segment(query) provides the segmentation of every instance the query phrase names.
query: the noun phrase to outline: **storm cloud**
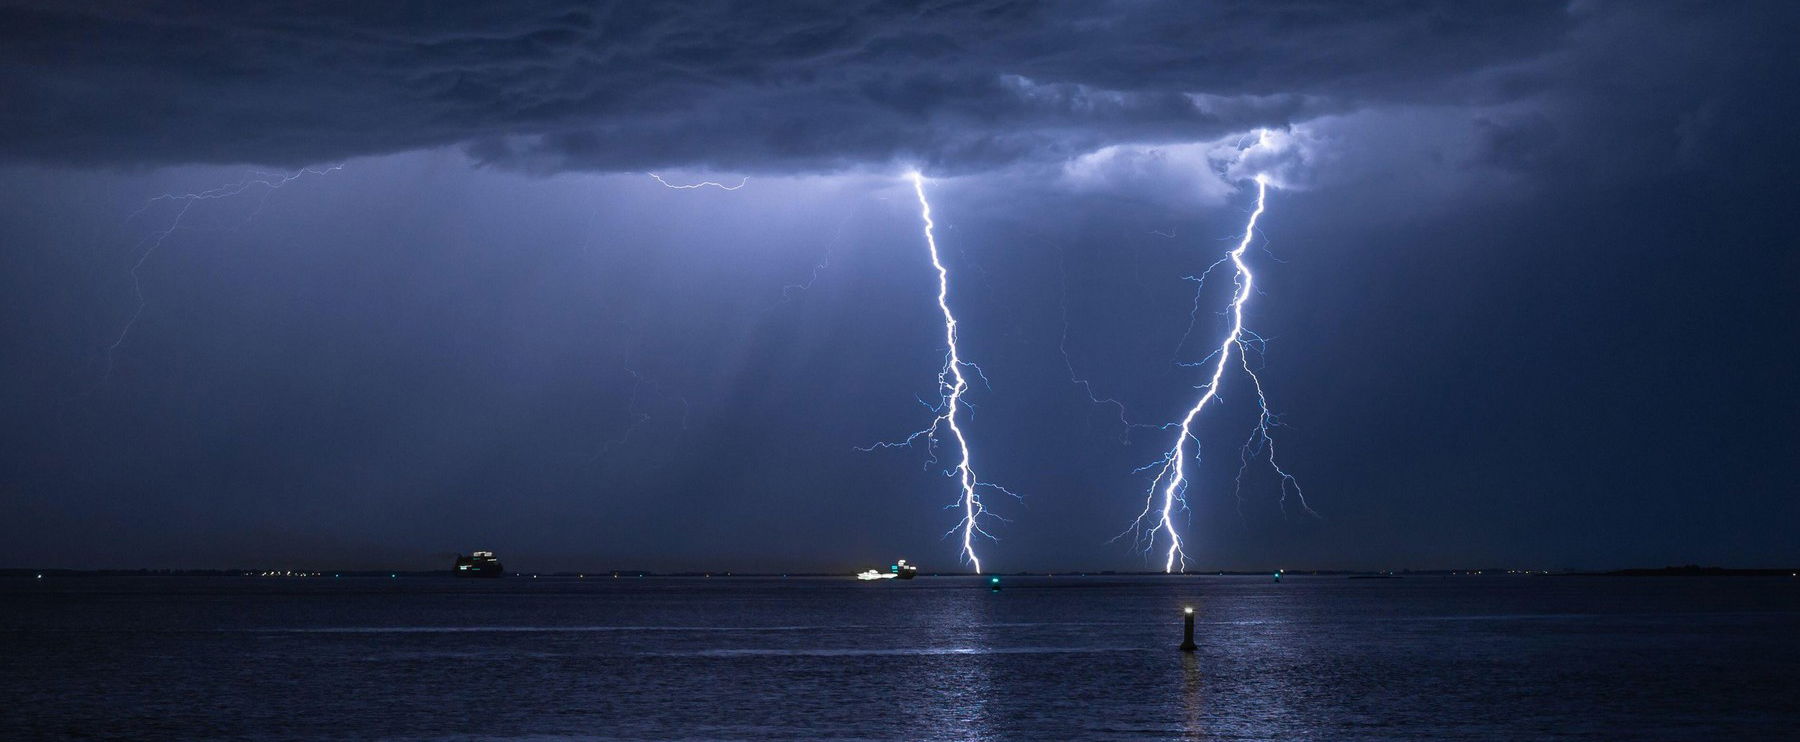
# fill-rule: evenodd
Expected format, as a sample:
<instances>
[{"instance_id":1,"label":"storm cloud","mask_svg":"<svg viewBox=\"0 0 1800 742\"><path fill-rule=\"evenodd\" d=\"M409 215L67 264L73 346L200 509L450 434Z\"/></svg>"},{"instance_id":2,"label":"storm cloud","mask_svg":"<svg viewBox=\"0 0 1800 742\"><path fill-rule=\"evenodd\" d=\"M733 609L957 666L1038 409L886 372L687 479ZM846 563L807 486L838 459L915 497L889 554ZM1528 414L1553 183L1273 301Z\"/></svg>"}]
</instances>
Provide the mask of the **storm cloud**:
<instances>
[{"instance_id":1,"label":"storm cloud","mask_svg":"<svg viewBox=\"0 0 1800 742\"><path fill-rule=\"evenodd\" d=\"M1583 20L1559 3L1440 4L1405 2L1359 4L1290 0L1218 3L815 2L744 5L720 3L435 3L424 7L379 3L9 3L0 16L0 96L10 102L0 120L0 157L17 162L146 167L186 163L295 165L455 144L486 162L537 170L635 170L685 166L753 172L808 172L899 162L940 172L978 170L1020 161L1063 160L1113 145L1193 141L1382 105L1492 105L1538 93L1547 85L1546 64Z\"/></svg>"}]
</instances>

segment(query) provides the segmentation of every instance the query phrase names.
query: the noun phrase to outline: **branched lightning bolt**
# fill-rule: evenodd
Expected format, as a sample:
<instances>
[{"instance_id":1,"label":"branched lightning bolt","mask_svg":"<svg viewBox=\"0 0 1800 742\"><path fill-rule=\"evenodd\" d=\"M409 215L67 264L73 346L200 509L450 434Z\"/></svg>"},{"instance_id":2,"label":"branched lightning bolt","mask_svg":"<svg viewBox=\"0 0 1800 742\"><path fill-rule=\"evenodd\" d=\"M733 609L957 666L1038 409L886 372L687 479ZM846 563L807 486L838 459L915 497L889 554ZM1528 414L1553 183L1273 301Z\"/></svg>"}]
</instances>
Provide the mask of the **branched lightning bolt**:
<instances>
[{"instance_id":1,"label":"branched lightning bolt","mask_svg":"<svg viewBox=\"0 0 1800 742\"><path fill-rule=\"evenodd\" d=\"M920 207L925 237L932 263L938 275L937 302L943 316L947 349L945 362L938 375L940 403L926 406L934 411L935 416L929 426L899 441L879 443L858 450L870 451L879 448L908 447L923 438L929 450L934 449L942 429L947 429L957 448L958 460L954 468L944 473L958 478L961 496L955 506L963 510L963 517L946 535L960 531L962 557L970 562L976 573L981 573L981 562L974 548L974 539L977 534L994 538L979 525L981 517L988 514L977 491L985 486L1018 498L1004 487L979 480L973 471L969 445L958 420L959 410L967 404L962 397L970 386L963 369L970 369L986 384L986 378L977 365L962 360L957 343L957 322L948 304L949 276L936 244L930 206L923 187L923 175L915 172L910 175ZM934 450L927 465L936 461Z\"/></svg>"},{"instance_id":2,"label":"branched lightning bolt","mask_svg":"<svg viewBox=\"0 0 1800 742\"><path fill-rule=\"evenodd\" d=\"M153 232L134 245L133 251L138 256L129 272L137 305L115 340L106 348L106 363L104 377L110 377L115 355L140 319L147 305L147 300L143 292L139 272L152 255L177 231L183 227L183 221L195 204L204 201L226 199L259 187L264 190L256 208L237 226L242 227L260 214L271 192L307 175L322 176L342 169L345 165L340 164L322 168L304 168L291 173L260 173L241 181L206 190L186 193L166 193L147 199L144 204L126 218L127 224L144 214L154 204L164 201L177 201L182 203L175 216L166 227Z\"/></svg>"},{"instance_id":3,"label":"branched lightning bolt","mask_svg":"<svg viewBox=\"0 0 1800 742\"><path fill-rule=\"evenodd\" d=\"M1251 458L1266 451L1270 464L1282 480L1282 500L1284 507L1290 486L1306 512L1311 513L1295 479L1276 463L1270 428L1279 423L1270 410L1259 379L1247 361L1249 345L1262 343L1262 339L1244 328L1244 308L1254 289L1254 276L1243 257L1254 238L1257 222L1264 212L1269 179L1260 174L1255 180L1258 190L1256 204L1237 246L1200 276L1187 278L1202 283L1212 269L1229 261L1235 269L1235 290L1229 306L1230 329L1216 349L1200 362L1181 365L1213 365L1209 380L1200 388L1205 391L1176 426L1179 432L1161 460L1139 470L1158 470L1147 492L1146 506L1132 526L1146 542L1145 549L1154 549L1156 533L1164 532L1169 542L1164 572L1174 572L1178 564L1185 568L1185 554L1173 519L1176 509L1186 507L1185 494L1188 484L1186 444L1192 439L1195 446L1194 460L1198 461L1200 441L1192 432L1194 422L1205 407L1217 397L1234 348L1239 351L1239 364L1252 382L1260 410L1258 421L1242 451L1238 482L1241 486L1243 472ZM1148 529L1143 528L1146 521L1154 522ZM1199 311L1197 294L1194 315Z\"/></svg>"},{"instance_id":4,"label":"branched lightning bolt","mask_svg":"<svg viewBox=\"0 0 1800 742\"><path fill-rule=\"evenodd\" d=\"M747 183L748 177L744 177L738 185L726 185L718 182L706 181L690 184L671 184L656 173L645 173L651 178L668 188L678 190L691 190L706 187L715 187L727 191L734 191L744 187Z\"/></svg>"}]
</instances>

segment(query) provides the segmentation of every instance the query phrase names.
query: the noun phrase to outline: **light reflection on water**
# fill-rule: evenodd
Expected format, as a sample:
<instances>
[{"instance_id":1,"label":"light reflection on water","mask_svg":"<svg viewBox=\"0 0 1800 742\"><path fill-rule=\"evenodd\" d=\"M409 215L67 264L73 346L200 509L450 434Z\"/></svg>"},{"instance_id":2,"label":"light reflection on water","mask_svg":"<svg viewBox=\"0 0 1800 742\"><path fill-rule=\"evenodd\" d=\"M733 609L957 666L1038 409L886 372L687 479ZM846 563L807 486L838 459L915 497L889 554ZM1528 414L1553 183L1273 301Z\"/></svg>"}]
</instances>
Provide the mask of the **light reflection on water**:
<instances>
[{"instance_id":1,"label":"light reflection on water","mask_svg":"<svg viewBox=\"0 0 1800 742\"><path fill-rule=\"evenodd\" d=\"M1143 651L1139 649L1116 647L1013 647L960 646L956 647L932 647L809 649L738 648L698 650L689 652L653 653L663 656L677 656L686 655L720 657L743 656L805 656L828 657L869 656L1022 654L1058 654Z\"/></svg>"},{"instance_id":2,"label":"light reflection on water","mask_svg":"<svg viewBox=\"0 0 1800 742\"><path fill-rule=\"evenodd\" d=\"M1181 698L1184 715L1183 731L1185 736L1196 738L1207 737L1207 728L1205 717L1204 677L1197 657L1190 653L1182 653L1181 658L1182 680Z\"/></svg>"},{"instance_id":3,"label":"light reflection on water","mask_svg":"<svg viewBox=\"0 0 1800 742\"><path fill-rule=\"evenodd\" d=\"M1774 738L1800 724L1786 694L1800 683L1800 593L1789 581L1714 579L1415 578L1375 581L1209 577L1014 578L997 594L976 580L947 578L867 585L842 580L449 581L266 583L229 579L87 579L58 585L0 584L0 670L11 679L0 739L78 735L179 739L210 737L720 739L1076 739ZM1196 653L1178 653L1181 605L1200 604Z\"/></svg>"}]
</instances>

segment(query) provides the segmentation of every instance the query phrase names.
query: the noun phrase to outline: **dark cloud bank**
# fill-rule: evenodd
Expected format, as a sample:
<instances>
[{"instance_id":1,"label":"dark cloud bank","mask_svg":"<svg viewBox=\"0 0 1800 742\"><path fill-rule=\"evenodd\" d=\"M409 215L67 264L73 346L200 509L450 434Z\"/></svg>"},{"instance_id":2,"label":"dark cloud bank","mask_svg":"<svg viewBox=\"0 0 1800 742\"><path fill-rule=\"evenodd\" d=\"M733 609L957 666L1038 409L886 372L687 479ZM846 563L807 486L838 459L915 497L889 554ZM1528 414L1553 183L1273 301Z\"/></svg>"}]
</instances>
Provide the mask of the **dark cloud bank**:
<instances>
[{"instance_id":1,"label":"dark cloud bank","mask_svg":"<svg viewBox=\"0 0 1800 742\"><path fill-rule=\"evenodd\" d=\"M568 3L9 3L0 13L0 154L13 161L114 166L220 163L292 165L459 144L483 160L538 169L630 170L687 165L746 171L811 171L901 161L954 172L1031 159L1059 159L1114 143L1192 141L1379 105L1492 105L1544 94L1579 60L1570 54L1583 35L1622 21L1665 28L1734 13L1663 7L1650 11L1558 3L1283 2L1014 3L1010 2ZM1495 156L1526 158L1531 125L1530 120L1495 124ZM1599 39L1612 51L1629 39Z\"/></svg>"}]
</instances>

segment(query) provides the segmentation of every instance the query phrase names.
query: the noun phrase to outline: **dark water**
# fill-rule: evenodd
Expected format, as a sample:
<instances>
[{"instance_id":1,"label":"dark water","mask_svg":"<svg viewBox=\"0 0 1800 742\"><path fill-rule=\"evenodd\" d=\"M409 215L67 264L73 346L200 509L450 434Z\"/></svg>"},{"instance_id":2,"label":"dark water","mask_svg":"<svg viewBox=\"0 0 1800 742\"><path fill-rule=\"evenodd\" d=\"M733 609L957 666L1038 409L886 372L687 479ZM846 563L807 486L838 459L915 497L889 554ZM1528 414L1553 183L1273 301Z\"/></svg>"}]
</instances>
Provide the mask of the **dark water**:
<instances>
[{"instance_id":1,"label":"dark water","mask_svg":"<svg viewBox=\"0 0 1800 742\"><path fill-rule=\"evenodd\" d=\"M1596 739L1794 739L1800 730L1800 578L1577 578L1486 576L1399 579L1180 577L1007 578L997 595L967 577L862 584L848 579L512 579L479 583L432 579L74 578L0 581L0 738L675 739ZM1199 653L1179 654L1181 605L1200 605Z\"/></svg>"}]
</instances>

